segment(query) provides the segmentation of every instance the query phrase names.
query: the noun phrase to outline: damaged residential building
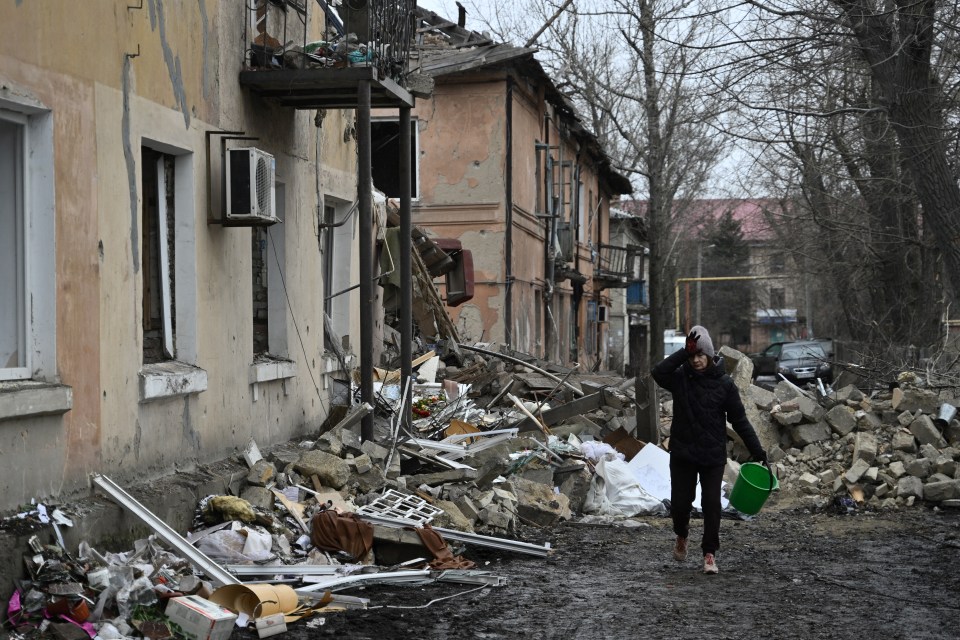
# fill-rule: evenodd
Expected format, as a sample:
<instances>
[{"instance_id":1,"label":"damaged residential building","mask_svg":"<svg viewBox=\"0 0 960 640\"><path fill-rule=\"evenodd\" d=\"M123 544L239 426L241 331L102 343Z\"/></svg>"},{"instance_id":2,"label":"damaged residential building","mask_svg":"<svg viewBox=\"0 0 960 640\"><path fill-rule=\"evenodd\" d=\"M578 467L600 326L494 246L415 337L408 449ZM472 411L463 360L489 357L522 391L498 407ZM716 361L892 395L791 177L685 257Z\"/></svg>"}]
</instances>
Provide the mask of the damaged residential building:
<instances>
[{"instance_id":1,"label":"damaged residential building","mask_svg":"<svg viewBox=\"0 0 960 640\"><path fill-rule=\"evenodd\" d=\"M410 67L434 81L432 93L416 103L410 135L413 222L455 258L459 271L442 286L448 310L460 335L467 339L503 343L512 349L558 363L578 362L587 367L607 369L620 363L623 356L611 357L608 347L610 292L640 278L633 264L638 252L611 243L610 202L632 190L629 181L614 170L607 155L534 56L536 49L497 42L418 6L416 38ZM374 149L383 153L374 159L374 182L389 196L397 195L396 149L400 135L395 112L375 111L373 126Z\"/></svg>"},{"instance_id":2,"label":"damaged residential building","mask_svg":"<svg viewBox=\"0 0 960 640\"><path fill-rule=\"evenodd\" d=\"M375 200L369 177L369 121L371 108L410 109L414 99L404 87L412 3L369 3L369 10L330 12L324 2L145 1L83 3L82 10L60 3L6 3L0 23L0 257L5 276L0 284L0 458L4 463L2 508L87 487L90 472L109 473L121 481L144 479L228 455L256 436L261 443L282 442L320 427L330 412L334 382L359 364L369 374L378 351L380 294L371 277L377 234L386 224L386 208Z\"/></svg>"}]
</instances>

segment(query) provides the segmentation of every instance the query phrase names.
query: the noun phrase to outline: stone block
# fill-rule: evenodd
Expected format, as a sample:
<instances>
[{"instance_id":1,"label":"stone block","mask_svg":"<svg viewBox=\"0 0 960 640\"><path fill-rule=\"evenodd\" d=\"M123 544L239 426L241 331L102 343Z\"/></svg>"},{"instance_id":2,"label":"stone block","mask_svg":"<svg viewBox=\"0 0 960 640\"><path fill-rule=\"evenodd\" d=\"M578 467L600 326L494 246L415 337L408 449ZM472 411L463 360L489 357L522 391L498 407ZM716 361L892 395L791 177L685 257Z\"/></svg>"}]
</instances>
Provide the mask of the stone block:
<instances>
[{"instance_id":1,"label":"stone block","mask_svg":"<svg viewBox=\"0 0 960 640\"><path fill-rule=\"evenodd\" d=\"M878 479L879 473L879 468L874 466L870 466L867 470L862 477L862 479L868 482L872 483L876 483Z\"/></svg>"},{"instance_id":2,"label":"stone block","mask_svg":"<svg viewBox=\"0 0 960 640\"><path fill-rule=\"evenodd\" d=\"M858 432L855 438L853 455L854 459L861 459L871 464L875 461L878 450L878 444L876 436L871 432Z\"/></svg>"},{"instance_id":3,"label":"stone block","mask_svg":"<svg viewBox=\"0 0 960 640\"><path fill-rule=\"evenodd\" d=\"M773 392L755 385L751 385L746 393L747 399L760 409L764 411L769 411L774 406L776 399Z\"/></svg>"},{"instance_id":4,"label":"stone block","mask_svg":"<svg viewBox=\"0 0 960 640\"><path fill-rule=\"evenodd\" d=\"M851 401L858 403L864 398L863 393L854 385L850 384L838 390L831 394L831 398L841 403L845 403Z\"/></svg>"},{"instance_id":5,"label":"stone block","mask_svg":"<svg viewBox=\"0 0 960 640\"><path fill-rule=\"evenodd\" d=\"M913 421L915 417L912 411L902 411L897 417L897 421L901 426L908 427Z\"/></svg>"},{"instance_id":6,"label":"stone block","mask_svg":"<svg viewBox=\"0 0 960 640\"><path fill-rule=\"evenodd\" d=\"M275 495L270 490L260 486L249 486L242 492L240 497L248 502L254 507L270 511L274 508Z\"/></svg>"},{"instance_id":7,"label":"stone block","mask_svg":"<svg viewBox=\"0 0 960 640\"><path fill-rule=\"evenodd\" d=\"M384 465L390 452L388 449L369 440L362 443L360 448L362 452L366 454L379 465Z\"/></svg>"},{"instance_id":8,"label":"stone block","mask_svg":"<svg viewBox=\"0 0 960 640\"><path fill-rule=\"evenodd\" d=\"M277 470L273 463L269 462L265 459L261 459L254 464L247 475L246 480L247 484L257 486L264 487L274 481L276 477Z\"/></svg>"},{"instance_id":9,"label":"stone block","mask_svg":"<svg viewBox=\"0 0 960 640\"><path fill-rule=\"evenodd\" d=\"M929 415L923 414L914 419L910 426L910 431L921 445L926 444L930 444L938 448L945 448L947 443L933 422Z\"/></svg>"},{"instance_id":10,"label":"stone block","mask_svg":"<svg viewBox=\"0 0 960 640\"><path fill-rule=\"evenodd\" d=\"M363 493L368 493L380 490L386 483L386 478L382 468L372 465L364 472L355 474L352 479L356 481L359 490Z\"/></svg>"},{"instance_id":11,"label":"stone block","mask_svg":"<svg viewBox=\"0 0 960 640\"><path fill-rule=\"evenodd\" d=\"M905 464L905 469L907 474L921 479L927 478L932 472L934 461L927 458L918 458Z\"/></svg>"},{"instance_id":12,"label":"stone block","mask_svg":"<svg viewBox=\"0 0 960 640\"><path fill-rule=\"evenodd\" d=\"M470 520L471 524L479 519L479 510L472 500L467 495L462 495L453 501L463 516Z\"/></svg>"},{"instance_id":13,"label":"stone block","mask_svg":"<svg viewBox=\"0 0 960 640\"><path fill-rule=\"evenodd\" d=\"M940 455L935 460L935 470L937 473L941 473L950 477L955 477L960 466L952 457L945 455Z\"/></svg>"},{"instance_id":14,"label":"stone block","mask_svg":"<svg viewBox=\"0 0 960 640\"><path fill-rule=\"evenodd\" d=\"M858 429L868 431L876 430L883 426L883 424L879 416L872 411L863 411L857 418Z\"/></svg>"},{"instance_id":15,"label":"stone block","mask_svg":"<svg viewBox=\"0 0 960 640\"><path fill-rule=\"evenodd\" d=\"M333 431L329 431L318 438L315 444L316 448L335 456L340 457L344 455L344 449L341 440L337 437Z\"/></svg>"},{"instance_id":16,"label":"stone block","mask_svg":"<svg viewBox=\"0 0 960 640\"><path fill-rule=\"evenodd\" d=\"M825 410L818 403L811 399L804 396L796 398L797 408L801 413L805 421L810 422L820 422L825 414Z\"/></svg>"},{"instance_id":17,"label":"stone block","mask_svg":"<svg viewBox=\"0 0 960 640\"><path fill-rule=\"evenodd\" d=\"M841 436L845 436L856 428L856 420L852 409L843 405L837 405L827 412L825 416L826 421L834 431Z\"/></svg>"},{"instance_id":18,"label":"stone block","mask_svg":"<svg viewBox=\"0 0 960 640\"><path fill-rule=\"evenodd\" d=\"M918 451L916 440L912 433L904 430L897 430L893 435L891 439L891 448L895 451L903 451L912 454Z\"/></svg>"},{"instance_id":19,"label":"stone block","mask_svg":"<svg viewBox=\"0 0 960 640\"><path fill-rule=\"evenodd\" d=\"M511 528L513 519L513 515L494 505L490 505L481 510L479 519L485 525L490 528L507 530Z\"/></svg>"},{"instance_id":20,"label":"stone block","mask_svg":"<svg viewBox=\"0 0 960 640\"><path fill-rule=\"evenodd\" d=\"M779 424L783 426L787 426L799 424L804 419L802 414L798 409L793 411L778 411L771 414L771 417Z\"/></svg>"},{"instance_id":21,"label":"stone block","mask_svg":"<svg viewBox=\"0 0 960 640\"><path fill-rule=\"evenodd\" d=\"M936 414L941 403L938 394L930 390L911 387L902 388L902 394L894 394L893 408L898 410L915 412L919 410L927 414Z\"/></svg>"},{"instance_id":22,"label":"stone block","mask_svg":"<svg viewBox=\"0 0 960 640\"><path fill-rule=\"evenodd\" d=\"M926 483L923 488L923 498L928 501L933 502L941 502L960 498L960 480L951 480Z\"/></svg>"},{"instance_id":23,"label":"stone block","mask_svg":"<svg viewBox=\"0 0 960 640\"><path fill-rule=\"evenodd\" d=\"M790 436L794 445L798 447L803 447L818 442L829 440L832 432L829 426L826 422L822 421L814 424L810 423L804 423L794 426L790 431Z\"/></svg>"},{"instance_id":24,"label":"stone block","mask_svg":"<svg viewBox=\"0 0 960 640\"><path fill-rule=\"evenodd\" d=\"M888 467L888 471L893 477L898 479L903 476L907 474L906 468L905 464L901 461L893 461Z\"/></svg>"},{"instance_id":25,"label":"stone block","mask_svg":"<svg viewBox=\"0 0 960 640\"><path fill-rule=\"evenodd\" d=\"M808 490L813 488L815 491L820 483L820 478L817 476L809 472L805 472L797 480L802 489Z\"/></svg>"},{"instance_id":26,"label":"stone block","mask_svg":"<svg viewBox=\"0 0 960 640\"><path fill-rule=\"evenodd\" d=\"M924 495L924 487L921 479L913 476L907 475L899 480L897 486L897 497L905 499L914 498L923 499Z\"/></svg>"},{"instance_id":27,"label":"stone block","mask_svg":"<svg viewBox=\"0 0 960 640\"><path fill-rule=\"evenodd\" d=\"M350 470L348 464L343 460L326 452L318 450L312 450L303 453L295 466L296 471L307 477L317 475L322 484L336 489L342 488L350 478Z\"/></svg>"},{"instance_id":28,"label":"stone block","mask_svg":"<svg viewBox=\"0 0 960 640\"><path fill-rule=\"evenodd\" d=\"M511 481L518 500L517 509L518 516L524 521L543 527L550 527L560 521L571 517L568 497L560 493L555 493L552 486L528 481L521 478L516 478Z\"/></svg>"},{"instance_id":29,"label":"stone block","mask_svg":"<svg viewBox=\"0 0 960 640\"><path fill-rule=\"evenodd\" d=\"M869 463L863 460L853 460L851 468L844 474L843 478L847 483L852 484L857 483L870 467Z\"/></svg>"},{"instance_id":30,"label":"stone block","mask_svg":"<svg viewBox=\"0 0 960 640\"><path fill-rule=\"evenodd\" d=\"M830 469L822 471L817 475L821 484L825 486L829 485L834 482L838 475L835 470Z\"/></svg>"},{"instance_id":31,"label":"stone block","mask_svg":"<svg viewBox=\"0 0 960 640\"><path fill-rule=\"evenodd\" d=\"M455 503L445 500L437 500L435 506L443 509L443 513L436 515L431 525L443 528L454 529L460 531L473 532L473 524L475 520L468 517L463 513Z\"/></svg>"}]
</instances>

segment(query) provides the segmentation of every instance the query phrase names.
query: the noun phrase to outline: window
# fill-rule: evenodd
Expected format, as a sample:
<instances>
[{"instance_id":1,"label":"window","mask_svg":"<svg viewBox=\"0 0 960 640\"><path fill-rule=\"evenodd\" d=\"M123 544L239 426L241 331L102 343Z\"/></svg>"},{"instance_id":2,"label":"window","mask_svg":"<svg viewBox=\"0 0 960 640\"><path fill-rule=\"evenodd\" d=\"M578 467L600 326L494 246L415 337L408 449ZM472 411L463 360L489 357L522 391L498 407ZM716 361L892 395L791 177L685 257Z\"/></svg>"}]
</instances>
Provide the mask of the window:
<instances>
[{"instance_id":1,"label":"window","mask_svg":"<svg viewBox=\"0 0 960 640\"><path fill-rule=\"evenodd\" d=\"M329 322L329 330L325 332L325 348L333 352L350 350L349 337L351 329L350 302L349 292L355 291L352 275L353 265L352 247L354 243L357 227L357 218L354 214L355 207L345 201L326 196L322 231L324 298L324 313ZM337 345L332 344L331 340L337 340Z\"/></svg>"},{"instance_id":2,"label":"window","mask_svg":"<svg viewBox=\"0 0 960 640\"><path fill-rule=\"evenodd\" d=\"M0 314L0 380L19 380L56 381L56 346L55 333L56 313L55 214L54 203L52 114L35 103L25 104L4 100L0 95L0 224L3 231L0 235Z\"/></svg>"},{"instance_id":3,"label":"window","mask_svg":"<svg viewBox=\"0 0 960 640\"><path fill-rule=\"evenodd\" d=\"M374 185L388 197L400 197L399 144L400 123L398 119L378 119L371 122L372 156L372 174ZM418 143L418 128L416 118L411 118L411 197L415 199L419 198Z\"/></svg>"},{"instance_id":4,"label":"window","mask_svg":"<svg viewBox=\"0 0 960 640\"><path fill-rule=\"evenodd\" d=\"M782 288L770 288L770 309L779 310L785 308L785 290Z\"/></svg>"},{"instance_id":5,"label":"window","mask_svg":"<svg viewBox=\"0 0 960 640\"><path fill-rule=\"evenodd\" d=\"M187 150L144 138L140 153L141 167L140 269L142 292L142 354L143 366L140 371L141 401L146 402L162 398L198 393L207 389L207 372L196 367L198 356L197 331L197 277L196 272L194 155Z\"/></svg>"},{"instance_id":6,"label":"window","mask_svg":"<svg viewBox=\"0 0 960 640\"><path fill-rule=\"evenodd\" d=\"M142 188L141 251L143 271L142 318L143 330L143 363L154 363L174 359L176 351L175 346L175 274L172 268L177 257L173 238L176 210L174 196L176 188L173 156L157 152L148 148L142 148Z\"/></svg>"},{"instance_id":7,"label":"window","mask_svg":"<svg viewBox=\"0 0 960 640\"><path fill-rule=\"evenodd\" d=\"M252 303L253 339L253 356L268 354L279 357L286 357L288 353L286 329L287 323L287 303L284 289L285 261L285 238L283 225L255 226L251 228L253 297ZM277 183L275 187L275 206L278 217L284 217L285 197L283 184Z\"/></svg>"},{"instance_id":8,"label":"window","mask_svg":"<svg viewBox=\"0 0 960 640\"><path fill-rule=\"evenodd\" d=\"M770 265L771 273L779 274L785 272L785 256L783 252L778 252L771 254Z\"/></svg>"},{"instance_id":9,"label":"window","mask_svg":"<svg viewBox=\"0 0 960 640\"><path fill-rule=\"evenodd\" d=\"M13 277L4 277L4 285L0 292L0 364L5 372L5 378L29 378L25 331L27 320L25 308L25 277L23 187L25 118L8 116L0 119L0 226L7 231L0 235L0 272Z\"/></svg>"}]
</instances>

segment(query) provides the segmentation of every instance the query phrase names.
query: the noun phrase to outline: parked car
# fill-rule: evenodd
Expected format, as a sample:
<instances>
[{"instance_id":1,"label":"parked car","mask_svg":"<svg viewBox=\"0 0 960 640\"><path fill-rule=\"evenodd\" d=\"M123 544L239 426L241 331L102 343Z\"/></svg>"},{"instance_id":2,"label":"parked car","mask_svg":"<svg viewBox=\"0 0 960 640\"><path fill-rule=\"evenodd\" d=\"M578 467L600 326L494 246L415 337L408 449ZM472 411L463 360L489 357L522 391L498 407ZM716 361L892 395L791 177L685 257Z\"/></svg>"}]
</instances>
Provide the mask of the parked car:
<instances>
[{"instance_id":1,"label":"parked car","mask_svg":"<svg viewBox=\"0 0 960 640\"><path fill-rule=\"evenodd\" d=\"M753 377L766 376L774 376L779 378L778 374L782 374L789 381L799 385L819 378L829 384L833 379L832 367L822 342L817 341L775 342L758 354L750 355L754 365Z\"/></svg>"}]
</instances>

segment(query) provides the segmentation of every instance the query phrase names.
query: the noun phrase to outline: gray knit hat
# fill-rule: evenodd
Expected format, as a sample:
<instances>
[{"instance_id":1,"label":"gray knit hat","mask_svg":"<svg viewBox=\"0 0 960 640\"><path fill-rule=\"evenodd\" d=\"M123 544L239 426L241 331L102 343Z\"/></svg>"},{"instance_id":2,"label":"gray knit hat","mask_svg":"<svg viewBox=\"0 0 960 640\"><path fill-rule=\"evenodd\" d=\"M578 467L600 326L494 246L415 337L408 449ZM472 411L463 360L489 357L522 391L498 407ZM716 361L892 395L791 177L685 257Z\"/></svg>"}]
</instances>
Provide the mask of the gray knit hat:
<instances>
[{"instance_id":1,"label":"gray knit hat","mask_svg":"<svg viewBox=\"0 0 960 640\"><path fill-rule=\"evenodd\" d=\"M714 359L715 353L714 346L708 331L702 326L698 325L691 328L691 333L698 333L698 346L700 351L701 351L711 359Z\"/></svg>"}]
</instances>

